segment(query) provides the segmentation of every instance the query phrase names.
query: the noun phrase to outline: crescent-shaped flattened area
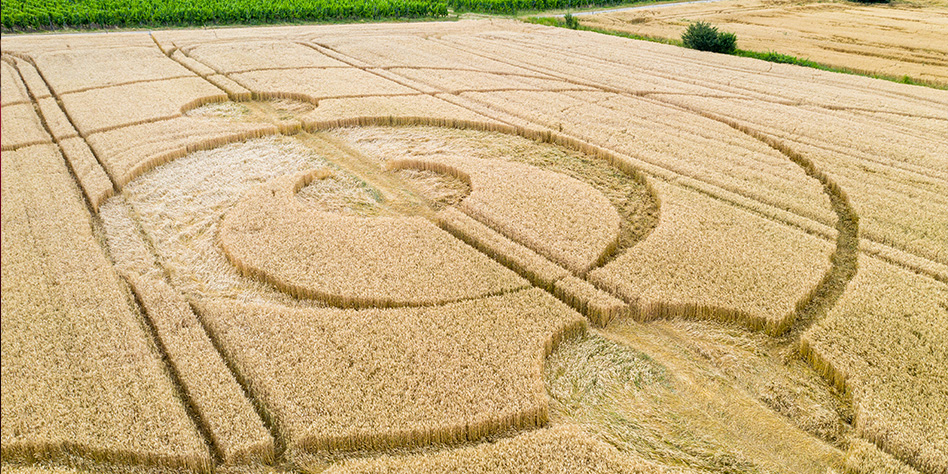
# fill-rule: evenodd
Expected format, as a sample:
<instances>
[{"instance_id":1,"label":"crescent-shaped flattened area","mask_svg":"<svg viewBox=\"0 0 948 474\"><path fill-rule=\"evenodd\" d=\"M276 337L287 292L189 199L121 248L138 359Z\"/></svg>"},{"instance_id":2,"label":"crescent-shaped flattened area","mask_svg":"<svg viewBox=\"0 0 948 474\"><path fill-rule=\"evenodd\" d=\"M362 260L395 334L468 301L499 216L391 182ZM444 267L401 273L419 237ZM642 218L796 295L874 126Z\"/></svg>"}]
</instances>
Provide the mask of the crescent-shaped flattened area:
<instances>
[{"instance_id":1,"label":"crescent-shaped flattened area","mask_svg":"<svg viewBox=\"0 0 948 474\"><path fill-rule=\"evenodd\" d=\"M494 159L460 158L449 156L428 156L418 161L407 160L390 163L391 168L427 168L462 175L471 183L472 193L458 206L462 211L521 244L576 273L586 272L614 250L619 241L620 217L617 210L604 195L588 184L563 174L520 163Z\"/></svg>"},{"instance_id":2,"label":"crescent-shaped flattened area","mask_svg":"<svg viewBox=\"0 0 948 474\"><path fill-rule=\"evenodd\" d=\"M311 180L327 176L324 170L281 177L251 191L225 216L220 229L220 243L227 257L242 273L260 278L295 296L319 299L335 306L350 307L389 307L431 305L499 294L530 286L525 280L455 238L422 217L389 217L369 218L345 216L308 209L294 197L296 191Z\"/></svg>"}]
</instances>

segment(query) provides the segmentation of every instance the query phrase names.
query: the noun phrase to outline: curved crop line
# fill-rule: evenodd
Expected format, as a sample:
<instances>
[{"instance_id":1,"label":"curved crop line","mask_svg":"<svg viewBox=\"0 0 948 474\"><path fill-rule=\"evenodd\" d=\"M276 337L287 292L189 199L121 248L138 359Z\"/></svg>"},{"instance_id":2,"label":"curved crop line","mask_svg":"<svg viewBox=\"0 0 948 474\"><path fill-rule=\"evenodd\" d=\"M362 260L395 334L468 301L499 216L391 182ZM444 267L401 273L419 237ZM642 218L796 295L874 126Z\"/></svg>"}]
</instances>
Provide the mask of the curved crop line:
<instances>
[{"instance_id":1,"label":"curved crop line","mask_svg":"<svg viewBox=\"0 0 948 474\"><path fill-rule=\"evenodd\" d=\"M827 314L835 305L858 270L859 236L859 217L851 205L847 194L827 175L816 167L812 161L798 153L781 141L729 119L704 111L689 109L693 112L712 120L718 121L759 141L782 154L799 167L810 177L820 182L823 191L830 200L831 207L837 217L836 228L837 232L836 247L830 258L831 266L817 285L802 299L797 303L793 324L775 332L775 336L790 331L792 337L796 338L812 324Z\"/></svg>"}]
</instances>

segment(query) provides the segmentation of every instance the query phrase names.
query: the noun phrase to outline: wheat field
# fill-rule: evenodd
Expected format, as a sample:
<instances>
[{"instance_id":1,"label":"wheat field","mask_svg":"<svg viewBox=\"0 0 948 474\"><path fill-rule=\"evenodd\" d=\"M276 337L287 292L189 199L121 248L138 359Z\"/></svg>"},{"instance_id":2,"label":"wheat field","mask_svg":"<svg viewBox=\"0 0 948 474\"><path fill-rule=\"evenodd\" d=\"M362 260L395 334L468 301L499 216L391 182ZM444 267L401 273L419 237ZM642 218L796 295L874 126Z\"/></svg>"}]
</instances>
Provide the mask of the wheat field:
<instances>
[{"instance_id":1,"label":"wheat field","mask_svg":"<svg viewBox=\"0 0 948 474\"><path fill-rule=\"evenodd\" d=\"M4 473L344 472L947 473L948 463L948 91L569 30L494 19L428 23L264 27L68 35L5 35L0 41L3 179L2 246L2 468ZM935 65L911 73L938 76Z\"/></svg>"},{"instance_id":2,"label":"wheat field","mask_svg":"<svg viewBox=\"0 0 948 474\"><path fill-rule=\"evenodd\" d=\"M730 0L711 5L703 4L679 5L657 9L620 12L608 12L580 17L583 25L662 38L678 38L690 22L703 21L718 25L721 29L738 34L740 48L765 52L771 51L808 59L833 66L898 77L907 77L944 85L948 83L948 48L942 40L948 11L948 4L940 0L916 0L892 3L883 9L847 2L736 1Z\"/></svg>"}]
</instances>

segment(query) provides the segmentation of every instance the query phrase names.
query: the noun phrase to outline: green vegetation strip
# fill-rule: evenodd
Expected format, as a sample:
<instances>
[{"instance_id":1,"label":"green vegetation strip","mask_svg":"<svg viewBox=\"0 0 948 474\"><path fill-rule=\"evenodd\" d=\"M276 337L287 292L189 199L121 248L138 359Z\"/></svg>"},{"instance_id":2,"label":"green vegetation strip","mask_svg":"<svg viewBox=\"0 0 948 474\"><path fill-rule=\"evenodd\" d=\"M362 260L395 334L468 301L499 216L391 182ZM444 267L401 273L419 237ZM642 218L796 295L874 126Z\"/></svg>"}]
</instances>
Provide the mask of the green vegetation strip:
<instances>
[{"instance_id":1,"label":"green vegetation strip","mask_svg":"<svg viewBox=\"0 0 948 474\"><path fill-rule=\"evenodd\" d=\"M2 5L2 25L4 30L51 30L69 28L143 27L160 26L190 26L214 24L261 24L285 22L325 21L433 17L443 17L448 15L447 4L444 0L3 0Z\"/></svg>"},{"instance_id":2,"label":"green vegetation strip","mask_svg":"<svg viewBox=\"0 0 948 474\"><path fill-rule=\"evenodd\" d=\"M893 82L922 86L944 90L948 90L948 84L943 84L936 82L920 80L909 76L896 76L874 73L869 71L833 66L772 51L764 52L737 49L733 54L737 56L762 60L775 63L789 64L827 71L861 76L885 80ZM574 29L627 38L685 47L681 40L644 35L578 25ZM570 28L563 19L552 17L531 17L520 19L528 23L565 28Z\"/></svg>"},{"instance_id":3,"label":"green vegetation strip","mask_svg":"<svg viewBox=\"0 0 948 474\"><path fill-rule=\"evenodd\" d=\"M121 28L134 28L244 24L261 24L311 22L325 22L447 17L450 9L457 13L469 12L512 15L521 12L537 12L546 10L627 5L630 0L594 0L583 3L576 0L3 0L2 5L2 26L4 32L70 29Z\"/></svg>"}]
</instances>

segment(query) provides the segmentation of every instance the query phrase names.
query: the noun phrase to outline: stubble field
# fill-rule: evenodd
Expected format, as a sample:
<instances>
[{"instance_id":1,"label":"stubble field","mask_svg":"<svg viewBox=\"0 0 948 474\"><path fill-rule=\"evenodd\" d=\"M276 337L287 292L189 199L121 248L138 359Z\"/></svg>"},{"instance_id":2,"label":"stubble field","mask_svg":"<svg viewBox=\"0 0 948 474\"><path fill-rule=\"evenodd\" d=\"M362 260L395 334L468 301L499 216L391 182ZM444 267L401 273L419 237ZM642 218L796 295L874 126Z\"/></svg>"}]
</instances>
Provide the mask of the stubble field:
<instances>
[{"instance_id":1,"label":"stubble field","mask_svg":"<svg viewBox=\"0 0 948 474\"><path fill-rule=\"evenodd\" d=\"M948 95L945 91L496 19L450 23L318 26L2 37L2 446L2 471L7 472L326 472L947 473L948 454Z\"/></svg>"},{"instance_id":2,"label":"stubble field","mask_svg":"<svg viewBox=\"0 0 948 474\"><path fill-rule=\"evenodd\" d=\"M948 86L948 45L944 40L948 24L948 3L943 0L898 0L890 4L863 4L847 1L745 0L724 0L707 3L679 4L578 16L584 26L675 40L679 39L689 24L698 21L707 22L738 36L738 48L761 52L773 52L810 60L828 66L899 79L907 78L942 87Z\"/></svg>"}]
</instances>

